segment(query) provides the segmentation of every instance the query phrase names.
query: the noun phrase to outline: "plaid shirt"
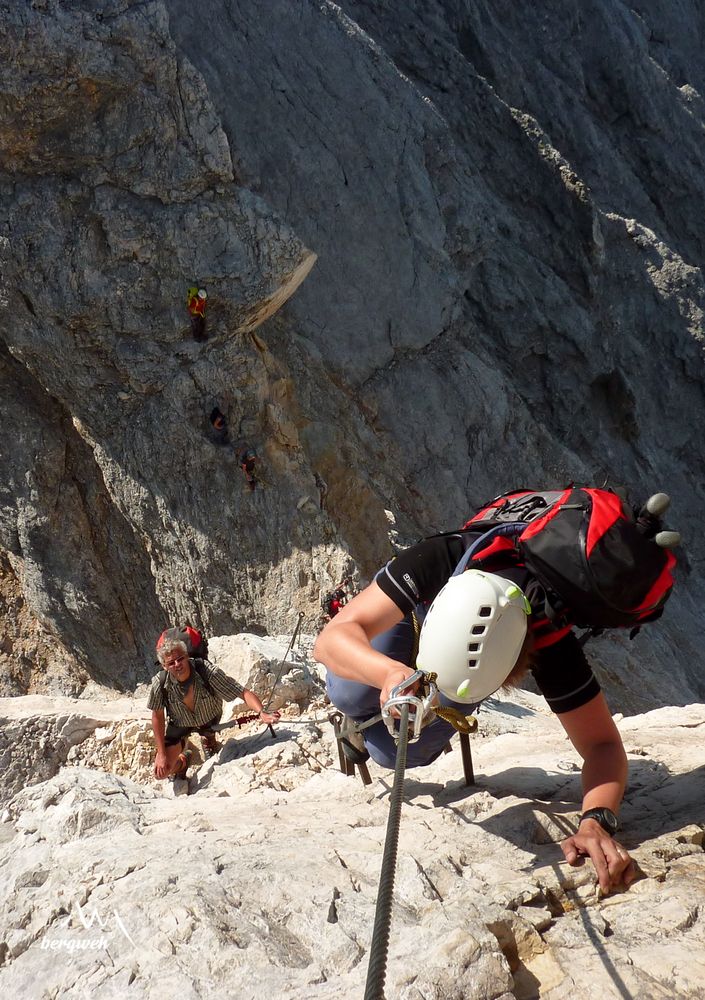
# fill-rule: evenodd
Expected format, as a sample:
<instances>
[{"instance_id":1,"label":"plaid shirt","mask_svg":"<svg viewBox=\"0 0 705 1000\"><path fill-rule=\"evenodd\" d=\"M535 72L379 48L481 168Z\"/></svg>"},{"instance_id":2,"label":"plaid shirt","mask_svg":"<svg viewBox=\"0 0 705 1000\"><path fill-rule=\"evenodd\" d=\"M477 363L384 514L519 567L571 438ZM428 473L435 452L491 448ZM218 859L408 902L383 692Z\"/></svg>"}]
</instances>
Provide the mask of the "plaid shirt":
<instances>
[{"instance_id":1,"label":"plaid shirt","mask_svg":"<svg viewBox=\"0 0 705 1000\"><path fill-rule=\"evenodd\" d=\"M195 666L194 660L190 659L191 668L195 690L195 698L193 712L185 706L178 682L168 673L164 682L164 670L160 671L153 679L146 707L154 712L165 708L169 720L178 726L202 727L221 714L224 701L232 701L243 696L245 689L235 680L207 661L201 661L203 670L207 678L208 687Z\"/></svg>"}]
</instances>

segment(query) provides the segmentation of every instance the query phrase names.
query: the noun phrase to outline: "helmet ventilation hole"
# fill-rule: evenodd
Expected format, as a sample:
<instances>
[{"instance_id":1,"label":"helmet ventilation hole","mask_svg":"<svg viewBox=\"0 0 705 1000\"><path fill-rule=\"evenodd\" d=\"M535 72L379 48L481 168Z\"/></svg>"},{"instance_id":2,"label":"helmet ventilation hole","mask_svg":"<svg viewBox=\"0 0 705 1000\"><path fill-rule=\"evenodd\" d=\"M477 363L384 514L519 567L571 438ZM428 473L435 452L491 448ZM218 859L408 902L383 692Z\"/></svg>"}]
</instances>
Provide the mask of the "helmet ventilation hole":
<instances>
[{"instance_id":1,"label":"helmet ventilation hole","mask_svg":"<svg viewBox=\"0 0 705 1000\"><path fill-rule=\"evenodd\" d=\"M472 627L472 635L484 635L486 631L486 626L482 625L476 625Z\"/></svg>"},{"instance_id":2,"label":"helmet ventilation hole","mask_svg":"<svg viewBox=\"0 0 705 1000\"><path fill-rule=\"evenodd\" d=\"M487 606L482 606L479 610L479 617L489 617L492 615L492 611L491 607Z\"/></svg>"}]
</instances>

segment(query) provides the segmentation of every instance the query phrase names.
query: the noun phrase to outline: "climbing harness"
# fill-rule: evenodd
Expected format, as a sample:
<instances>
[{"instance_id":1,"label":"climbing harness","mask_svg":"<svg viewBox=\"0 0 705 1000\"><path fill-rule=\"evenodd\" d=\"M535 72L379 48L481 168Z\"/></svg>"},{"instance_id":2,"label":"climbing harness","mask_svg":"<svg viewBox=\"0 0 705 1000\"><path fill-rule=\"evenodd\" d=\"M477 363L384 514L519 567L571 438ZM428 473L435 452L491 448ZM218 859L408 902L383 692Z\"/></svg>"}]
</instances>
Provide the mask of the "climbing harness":
<instances>
[{"instance_id":1,"label":"climbing harness","mask_svg":"<svg viewBox=\"0 0 705 1000\"><path fill-rule=\"evenodd\" d=\"M470 744L468 736L477 730L477 719L473 716L465 716L458 709L433 703L437 700L436 674L419 670L391 690L390 697L380 713L362 722L355 721L339 712L332 713L327 719L333 726L338 752L341 773L354 777L356 765L364 785L370 784L372 779L364 759L359 760L345 748L350 742L350 735L359 734L383 720L394 740L398 740L399 736L391 709L404 704L409 705L408 742L413 742L419 738L423 729L431 720L434 715L449 723L458 732L466 786L470 787L475 783ZM407 689L418 681L419 685L419 695L410 694ZM448 743L446 752L452 749Z\"/></svg>"}]
</instances>

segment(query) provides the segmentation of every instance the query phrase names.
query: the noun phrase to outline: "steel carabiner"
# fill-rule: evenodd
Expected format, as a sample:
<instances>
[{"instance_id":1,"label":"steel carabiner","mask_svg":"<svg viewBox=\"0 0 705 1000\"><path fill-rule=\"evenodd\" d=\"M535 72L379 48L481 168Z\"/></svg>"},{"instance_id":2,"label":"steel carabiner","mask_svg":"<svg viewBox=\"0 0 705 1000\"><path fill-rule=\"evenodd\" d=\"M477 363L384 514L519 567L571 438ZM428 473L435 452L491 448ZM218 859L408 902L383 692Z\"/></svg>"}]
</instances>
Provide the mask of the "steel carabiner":
<instances>
[{"instance_id":1,"label":"steel carabiner","mask_svg":"<svg viewBox=\"0 0 705 1000\"><path fill-rule=\"evenodd\" d=\"M391 709L405 704L409 706L408 720L409 732L408 741L413 742L419 738L424 727L432 713L438 693L437 686L424 671L418 670L408 678L390 690L390 696L382 708L382 718L388 730L394 739L398 741L399 733L395 725L396 717L392 715ZM419 694L407 693L409 688L420 681Z\"/></svg>"}]
</instances>

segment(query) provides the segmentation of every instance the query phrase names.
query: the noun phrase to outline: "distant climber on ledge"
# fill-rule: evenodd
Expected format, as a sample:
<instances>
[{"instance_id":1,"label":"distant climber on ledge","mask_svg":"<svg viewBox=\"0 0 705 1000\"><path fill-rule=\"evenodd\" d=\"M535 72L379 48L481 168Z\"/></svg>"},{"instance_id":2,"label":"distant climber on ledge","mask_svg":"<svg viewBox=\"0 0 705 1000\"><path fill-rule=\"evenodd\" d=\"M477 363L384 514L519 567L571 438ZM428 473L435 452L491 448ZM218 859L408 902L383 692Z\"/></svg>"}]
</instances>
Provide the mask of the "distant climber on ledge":
<instances>
[{"instance_id":1,"label":"distant climber on ledge","mask_svg":"<svg viewBox=\"0 0 705 1000\"><path fill-rule=\"evenodd\" d=\"M242 698L249 708L258 713L262 723L270 724L279 720L280 712L266 712L259 697L206 660L190 658L186 642L177 638L165 638L157 648L158 659L163 669L154 677L146 706L152 711L152 725L157 749L154 770L156 778L186 778L191 752L186 746L186 738L195 731L201 738L206 757L212 756L220 750L213 728L220 720L224 702Z\"/></svg>"},{"instance_id":2,"label":"distant climber on ledge","mask_svg":"<svg viewBox=\"0 0 705 1000\"><path fill-rule=\"evenodd\" d=\"M194 286L188 289L187 296L187 308L191 318L191 329L194 339L198 341L204 341L207 339L205 314L206 310L207 293L205 289Z\"/></svg>"}]
</instances>

